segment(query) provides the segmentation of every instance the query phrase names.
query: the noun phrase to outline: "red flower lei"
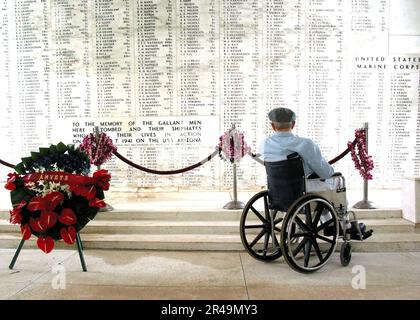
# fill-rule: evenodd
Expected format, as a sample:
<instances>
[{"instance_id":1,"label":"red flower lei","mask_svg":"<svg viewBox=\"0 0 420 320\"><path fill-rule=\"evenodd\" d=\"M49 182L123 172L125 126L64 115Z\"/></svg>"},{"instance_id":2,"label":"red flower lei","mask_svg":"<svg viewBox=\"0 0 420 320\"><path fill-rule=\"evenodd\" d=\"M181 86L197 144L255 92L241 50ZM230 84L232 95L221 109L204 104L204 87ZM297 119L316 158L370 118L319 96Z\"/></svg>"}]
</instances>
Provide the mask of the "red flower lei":
<instances>
[{"instance_id":1,"label":"red flower lei","mask_svg":"<svg viewBox=\"0 0 420 320\"><path fill-rule=\"evenodd\" d=\"M355 165L355 167L359 172L362 177L366 180L371 180L373 177L371 172L374 167L373 158L367 153L366 140L366 131L363 129L355 129L355 135L356 139L354 145L352 142L348 142L348 147L351 152L351 157Z\"/></svg>"}]
</instances>

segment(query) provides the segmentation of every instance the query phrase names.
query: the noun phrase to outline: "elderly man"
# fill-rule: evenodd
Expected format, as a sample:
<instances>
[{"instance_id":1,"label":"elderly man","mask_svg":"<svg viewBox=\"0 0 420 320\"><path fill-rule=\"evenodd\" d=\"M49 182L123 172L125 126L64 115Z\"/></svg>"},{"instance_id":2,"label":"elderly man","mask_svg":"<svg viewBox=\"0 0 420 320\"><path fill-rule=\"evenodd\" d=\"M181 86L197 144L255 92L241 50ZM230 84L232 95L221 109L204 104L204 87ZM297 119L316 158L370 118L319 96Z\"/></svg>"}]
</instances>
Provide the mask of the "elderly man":
<instances>
[{"instance_id":1,"label":"elderly man","mask_svg":"<svg viewBox=\"0 0 420 320\"><path fill-rule=\"evenodd\" d=\"M323 157L318 146L310 139L296 136L292 132L296 122L296 115L292 110L285 108L275 108L269 112L268 116L274 133L268 137L261 143L259 152L266 162L273 162L285 160L289 154L297 153L302 157L306 176L314 173L324 180L316 179L310 179L306 181L306 191L310 192L314 191L318 192L327 191L335 191L339 186L341 180L333 178L334 170L332 167ZM366 227L362 222L359 225L363 240L372 235L372 230L366 231ZM352 224L350 232L352 239L360 240L356 224ZM322 215L320 219L326 221L330 219L329 212L328 215Z\"/></svg>"},{"instance_id":2,"label":"elderly man","mask_svg":"<svg viewBox=\"0 0 420 320\"><path fill-rule=\"evenodd\" d=\"M330 164L323 158L319 148L311 139L299 137L292 133L296 120L296 115L292 110L285 108L277 108L270 111L268 115L274 134L264 140L260 147L259 153L263 156L264 161L271 162L286 160L289 154L296 152L303 158L304 164L304 169L307 176L313 172L315 172L320 178L325 179L329 178L333 175L334 170Z\"/></svg>"}]
</instances>

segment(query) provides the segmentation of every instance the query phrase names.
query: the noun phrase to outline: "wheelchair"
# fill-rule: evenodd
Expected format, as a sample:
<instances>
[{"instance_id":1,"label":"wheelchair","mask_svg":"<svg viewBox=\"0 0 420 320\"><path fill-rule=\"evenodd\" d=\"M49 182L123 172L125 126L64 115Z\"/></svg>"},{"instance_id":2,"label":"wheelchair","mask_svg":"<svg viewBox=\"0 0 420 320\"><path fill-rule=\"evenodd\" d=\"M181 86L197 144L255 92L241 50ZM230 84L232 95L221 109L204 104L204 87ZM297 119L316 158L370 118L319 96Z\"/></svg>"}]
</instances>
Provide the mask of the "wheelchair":
<instances>
[{"instance_id":1,"label":"wheelchair","mask_svg":"<svg viewBox=\"0 0 420 320\"><path fill-rule=\"evenodd\" d=\"M335 251L339 239L343 240L340 252L341 265L346 266L350 263L352 255L351 240L364 240L372 234L372 230L366 231L366 226L356 220L355 212L347 211L347 205L345 179L340 173L335 173L332 178L335 183L335 188L313 193L306 193L307 182L311 179L320 179L314 174L306 178L304 173L303 160L296 152L287 157L287 160L274 162L265 162L268 190L262 191L256 194L248 201L243 210L240 222L240 234L242 243L248 253L257 260L268 261L275 260L282 256L290 267L298 272L307 273L317 271L325 265Z\"/></svg>"}]
</instances>

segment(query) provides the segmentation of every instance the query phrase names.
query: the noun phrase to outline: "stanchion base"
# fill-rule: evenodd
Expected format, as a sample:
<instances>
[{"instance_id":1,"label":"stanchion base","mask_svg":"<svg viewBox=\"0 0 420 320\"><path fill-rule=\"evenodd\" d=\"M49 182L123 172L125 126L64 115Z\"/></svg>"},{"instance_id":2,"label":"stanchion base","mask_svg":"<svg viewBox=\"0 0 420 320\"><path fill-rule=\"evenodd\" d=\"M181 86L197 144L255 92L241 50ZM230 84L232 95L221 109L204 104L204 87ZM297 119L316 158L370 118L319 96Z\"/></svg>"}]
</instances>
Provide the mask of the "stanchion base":
<instances>
[{"instance_id":1,"label":"stanchion base","mask_svg":"<svg viewBox=\"0 0 420 320\"><path fill-rule=\"evenodd\" d=\"M114 210L114 209L111 205L107 204L106 203L106 207L102 208L99 209L99 212L109 212Z\"/></svg>"},{"instance_id":2,"label":"stanchion base","mask_svg":"<svg viewBox=\"0 0 420 320\"><path fill-rule=\"evenodd\" d=\"M360 209L375 209L378 207L371 201L362 200L362 201L357 202L354 206L353 204L353 208Z\"/></svg>"},{"instance_id":3,"label":"stanchion base","mask_svg":"<svg viewBox=\"0 0 420 320\"><path fill-rule=\"evenodd\" d=\"M231 201L224 205L223 209L233 210L238 209L243 209L245 205L244 204L243 202L239 201Z\"/></svg>"}]
</instances>

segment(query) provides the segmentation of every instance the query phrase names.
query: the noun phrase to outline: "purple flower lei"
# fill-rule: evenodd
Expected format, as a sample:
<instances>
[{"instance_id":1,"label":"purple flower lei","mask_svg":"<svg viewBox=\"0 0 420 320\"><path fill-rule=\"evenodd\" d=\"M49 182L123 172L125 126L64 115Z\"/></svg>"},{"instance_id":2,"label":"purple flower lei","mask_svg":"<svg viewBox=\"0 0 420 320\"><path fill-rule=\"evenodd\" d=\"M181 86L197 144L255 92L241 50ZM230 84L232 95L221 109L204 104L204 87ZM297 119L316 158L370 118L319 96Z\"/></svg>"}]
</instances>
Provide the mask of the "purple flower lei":
<instances>
[{"instance_id":1,"label":"purple flower lei","mask_svg":"<svg viewBox=\"0 0 420 320\"><path fill-rule=\"evenodd\" d=\"M226 131L223 135L219 137L219 154L224 160L228 160L232 163L238 163L251 149L246 143L244 139L244 134L236 129L231 129L233 130Z\"/></svg>"},{"instance_id":2,"label":"purple flower lei","mask_svg":"<svg viewBox=\"0 0 420 320\"><path fill-rule=\"evenodd\" d=\"M95 135L91 133L85 136L79 148L86 153L89 157L91 163L97 166L99 166L103 164L111 158L113 152L117 150L113 143L112 139L103 132L99 134L98 144Z\"/></svg>"},{"instance_id":3,"label":"purple flower lei","mask_svg":"<svg viewBox=\"0 0 420 320\"><path fill-rule=\"evenodd\" d=\"M374 167L373 158L367 153L366 144L366 131L363 129L355 129L355 135L356 139L355 144L348 142L348 147L351 152L351 157L355 165L355 167L359 172L362 177L366 180L371 180L373 177L371 172Z\"/></svg>"}]
</instances>

